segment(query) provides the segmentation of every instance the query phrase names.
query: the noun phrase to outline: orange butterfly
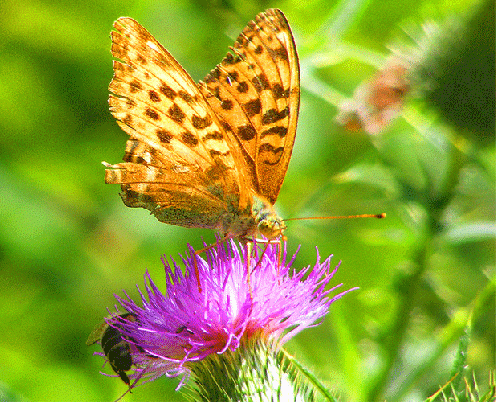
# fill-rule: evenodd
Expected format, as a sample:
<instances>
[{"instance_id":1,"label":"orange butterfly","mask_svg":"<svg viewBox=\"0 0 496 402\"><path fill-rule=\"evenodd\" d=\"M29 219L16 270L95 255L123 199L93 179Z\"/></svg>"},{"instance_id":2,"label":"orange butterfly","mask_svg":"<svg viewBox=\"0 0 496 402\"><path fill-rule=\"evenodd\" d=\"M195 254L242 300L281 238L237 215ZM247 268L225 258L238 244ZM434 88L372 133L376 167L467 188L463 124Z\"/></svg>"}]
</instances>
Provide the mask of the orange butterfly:
<instances>
[{"instance_id":1,"label":"orange butterfly","mask_svg":"<svg viewBox=\"0 0 496 402\"><path fill-rule=\"evenodd\" d=\"M114 61L114 76L110 86L110 108L122 129L129 134L123 163L112 165L106 163L106 183L121 183L121 196L126 206L147 208L161 222L183 226L215 229L226 237L249 238L260 235L272 239L283 235L285 224L273 209L289 163L295 138L300 96L298 56L289 24L280 10L270 9L261 13L245 27L228 54L198 85L160 43L134 19L121 17L113 24L116 31L112 32L112 55L121 61Z\"/></svg>"}]
</instances>

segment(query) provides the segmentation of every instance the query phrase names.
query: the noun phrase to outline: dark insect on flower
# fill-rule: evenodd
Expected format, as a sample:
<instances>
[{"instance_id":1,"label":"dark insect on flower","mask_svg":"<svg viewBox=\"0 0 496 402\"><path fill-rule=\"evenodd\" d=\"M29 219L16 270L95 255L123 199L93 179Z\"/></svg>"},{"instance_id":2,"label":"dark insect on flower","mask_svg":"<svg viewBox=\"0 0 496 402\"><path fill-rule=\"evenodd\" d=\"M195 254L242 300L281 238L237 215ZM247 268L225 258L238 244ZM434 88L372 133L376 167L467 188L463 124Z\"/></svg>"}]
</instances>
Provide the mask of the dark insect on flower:
<instances>
[{"instance_id":1,"label":"dark insect on flower","mask_svg":"<svg viewBox=\"0 0 496 402\"><path fill-rule=\"evenodd\" d=\"M123 336L119 328L119 322L120 321L126 321L132 322L136 321L136 315L132 313L125 313L117 316L120 320L114 322L110 326L106 321L94 329L90 335L86 343L89 346L99 342L108 361L114 372L119 375L123 382L130 386L130 379L125 372L130 370L133 363L131 348L129 341L133 340L129 337Z\"/></svg>"}]
</instances>

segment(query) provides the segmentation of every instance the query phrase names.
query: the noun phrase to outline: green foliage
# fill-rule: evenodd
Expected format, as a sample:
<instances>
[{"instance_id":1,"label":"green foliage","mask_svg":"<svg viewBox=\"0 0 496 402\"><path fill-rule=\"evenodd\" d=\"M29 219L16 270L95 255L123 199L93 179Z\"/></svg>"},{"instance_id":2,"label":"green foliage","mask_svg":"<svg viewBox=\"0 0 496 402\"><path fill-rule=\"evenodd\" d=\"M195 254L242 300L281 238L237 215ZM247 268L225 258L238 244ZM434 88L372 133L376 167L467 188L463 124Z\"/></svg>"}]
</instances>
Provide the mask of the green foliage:
<instances>
[{"instance_id":1,"label":"green foliage","mask_svg":"<svg viewBox=\"0 0 496 402\"><path fill-rule=\"evenodd\" d=\"M286 348L343 401L423 401L437 390L465 365L475 373L482 396L490 386L488 372L495 367L495 164L494 128L480 127L458 115L445 115L449 105L432 105L444 100L440 86L432 98L410 100L401 116L377 136L347 131L335 123L338 104L373 74L389 55L387 45L398 36L405 22L456 17L462 25L477 1L447 2L441 0L388 2L374 0L355 2L319 0L308 2L177 1L133 2L4 0L0 6L0 317L0 397L10 401L77 401L114 400L127 390L120 380L99 375L101 362L84 343L89 333L115 303L112 295L126 289L135 298L135 286L148 268L159 287L164 285L160 255L184 253L188 242L197 248L214 240L213 232L162 225L145 211L126 208L120 200L118 186L104 186L102 161L120 162L127 137L108 113L107 87L112 75L109 34L114 20L123 14L133 17L149 29L197 81L219 62L243 26L265 7L277 6L285 12L294 31L302 69L302 99L297 138L290 166L276 206L282 218L386 212L387 219L368 219L288 222L288 247L290 254L303 245L293 266L307 266L315 261L315 245L323 256L334 253L334 262L343 261L334 281L362 288L334 304L322 326L301 332ZM184 400L183 394L174 390L179 380L163 378L126 394L126 401ZM468 45L469 54L481 52L480 38ZM488 95L494 101L494 73ZM491 66L473 66L476 71L491 71ZM482 110L481 116L494 116L494 110ZM492 32L486 25L479 34Z\"/></svg>"}]
</instances>

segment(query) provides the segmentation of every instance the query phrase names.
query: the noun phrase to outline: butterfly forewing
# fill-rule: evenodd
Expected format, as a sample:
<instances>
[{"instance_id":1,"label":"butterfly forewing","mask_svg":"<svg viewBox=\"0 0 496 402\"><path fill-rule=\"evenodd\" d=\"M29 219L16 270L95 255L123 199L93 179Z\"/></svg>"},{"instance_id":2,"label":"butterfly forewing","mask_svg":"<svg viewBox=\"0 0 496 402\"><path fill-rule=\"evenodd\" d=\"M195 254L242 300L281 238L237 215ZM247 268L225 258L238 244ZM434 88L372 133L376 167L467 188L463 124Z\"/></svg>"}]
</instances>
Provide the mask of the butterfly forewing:
<instances>
[{"instance_id":1,"label":"butterfly forewing","mask_svg":"<svg viewBox=\"0 0 496 402\"><path fill-rule=\"evenodd\" d=\"M232 50L223 60L204 80L204 84L200 83L200 88L215 113L222 119L224 127L234 135L243 151L247 165L246 170L251 173L252 185L256 193L264 196L273 204L276 200L288 166L295 138L299 104L299 66L294 41L287 20L279 10L272 9L258 15L242 32L236 41Z\"/></svg>"},{"instance_id":2,"label":"butterfly forewing","mask_svg":"<svg viewBox=\"0 0 496 402\"><path fill-rule=\"evenodd\" d=\"M125 63L114 61L114 76L109 88L116 96L111 96L109 102L114 116L122 123L121 125L130 135L146 141L156 149L165 151L166 147L174 150L173 154L182 163L197 164L209 159L208 151L203 146L197 146L200 141L199 134L192 126L192 115L208 120L208 109L198 97L195 83L165 49L142 27L135 21L129 18L121 18L113 24L117 31L112 32L112 54Z\"/></svg>"}]
</instances>

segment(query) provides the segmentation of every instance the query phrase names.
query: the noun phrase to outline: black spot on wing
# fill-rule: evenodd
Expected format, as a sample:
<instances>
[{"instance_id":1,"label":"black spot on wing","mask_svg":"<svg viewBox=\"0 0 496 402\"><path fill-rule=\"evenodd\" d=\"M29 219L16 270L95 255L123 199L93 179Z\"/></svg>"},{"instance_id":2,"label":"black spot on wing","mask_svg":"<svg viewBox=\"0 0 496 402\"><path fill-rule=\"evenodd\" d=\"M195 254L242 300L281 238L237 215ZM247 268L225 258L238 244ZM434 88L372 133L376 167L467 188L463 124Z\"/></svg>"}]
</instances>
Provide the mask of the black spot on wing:
<instances>
[{"instance_id":1,"label":"black spot on wing","mask_svg":"<svg viewBox=\"0 0 496 402\"><path fill-rule=\"evenodd\" d=\"M256 135L256 131L254 127L250 125L244 125L246 126L241 126L237 128L238 135L244 140L249 140L253 139Z\"/></svg>"},{"instance_id":2,"label":"black spot on wing","mask_svg":"<svg viewBox=\"0 0 496 402\"><path fill-rule=\"evenodd\" d=\"M262 120L262 124L266 125L267 124L271 124L276 122L288 116L289 114L289 108L287 107L280 111L280 112L275 109L271 109L267 110L263 116Z\"/></svg>"}]
</instances>

